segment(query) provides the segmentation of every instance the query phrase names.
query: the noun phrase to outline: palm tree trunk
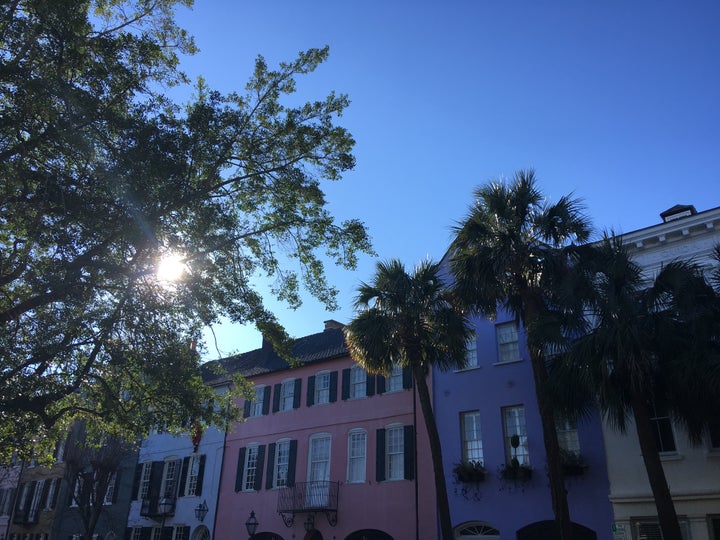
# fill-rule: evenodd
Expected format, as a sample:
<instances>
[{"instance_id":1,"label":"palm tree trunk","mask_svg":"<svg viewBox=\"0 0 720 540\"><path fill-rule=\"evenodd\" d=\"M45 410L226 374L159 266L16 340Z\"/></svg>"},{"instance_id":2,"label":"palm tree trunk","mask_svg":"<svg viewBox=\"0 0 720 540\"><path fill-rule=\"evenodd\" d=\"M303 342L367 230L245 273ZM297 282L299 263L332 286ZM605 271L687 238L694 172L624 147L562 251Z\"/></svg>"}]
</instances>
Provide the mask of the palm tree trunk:
<instances>
[{"instance_id":1,"label":"palm tree trunk","mask_svg":"<svg viewBox=\"0 0 720 540\"><path fill-rule=\"evenodd\" d=\"M648 413L646 400L642 397L638 391L634 391L631 400L636 429L644 463L655 502L660 526L664 540L682 540L681 531L674 505L657 447L650 418Z\"/></svg>"},{"instance_id":2,"label":"palm tree trunk","mask_svg":"<svg viewBox=\"0 0 720 540\"><path fill-rule=\"evenodd\" d=\"M572 540L572 527L560 456L560 449L557 437L557 432L554 412L545 394L545 388L548 376L543 353L537 350L531 350L530 354L535 382L536 393L543 434L544 445L546 453L548 478L551 495L551 501L556 524L561 540Z\"/></svg>"},{"instance_id":3,"label":"palm tree trunk","mask_svg":"<svg viewBox=\"0 0 720 540\"><path fill-rule=\"evenodd\" d=\"M431 400L425 374L420 361L411 360L413 377L418 391L418 396L425 425L427 429L433 467L441 534L442 540L454 540L454 535L452 527L446 483L443 467L442 454L439 435L432 408Z\"/></svg>"}]
</instances>

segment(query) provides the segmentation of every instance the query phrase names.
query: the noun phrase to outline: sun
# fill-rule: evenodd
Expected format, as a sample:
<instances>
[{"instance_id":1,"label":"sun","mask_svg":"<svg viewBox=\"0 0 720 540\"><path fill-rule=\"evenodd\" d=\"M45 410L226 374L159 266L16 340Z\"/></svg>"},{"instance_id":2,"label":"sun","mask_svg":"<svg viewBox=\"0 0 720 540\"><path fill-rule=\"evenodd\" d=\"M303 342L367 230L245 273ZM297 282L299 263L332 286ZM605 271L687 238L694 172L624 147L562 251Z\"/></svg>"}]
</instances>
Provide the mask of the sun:
<instances>
[{"instance_id":1,"label":"sun","mask_svg":"<svg viewBox=\"0 0 720 540\"><path fill-rule=\"evenodd\" d=\"M157 272L156 274L158 279L162 281L174 282L179 280L187 271L187 266L183 257L177 254L169 254L164 256L163 256L158 265Z\"/></svg>"}]
</instances>

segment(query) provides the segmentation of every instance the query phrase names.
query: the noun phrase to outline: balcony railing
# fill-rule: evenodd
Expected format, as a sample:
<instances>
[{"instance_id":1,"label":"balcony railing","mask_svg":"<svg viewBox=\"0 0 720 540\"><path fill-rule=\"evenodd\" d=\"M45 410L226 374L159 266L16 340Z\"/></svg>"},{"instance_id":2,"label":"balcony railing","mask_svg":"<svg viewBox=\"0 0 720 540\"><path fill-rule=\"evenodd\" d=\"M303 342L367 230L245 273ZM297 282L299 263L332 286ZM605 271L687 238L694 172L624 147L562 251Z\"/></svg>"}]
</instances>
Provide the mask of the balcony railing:
<instances>
[{"instance_id":1,"label":"balcony railing","mask_svg":"<svg viewBox=\"0 0 720 540\"><path fill-rule=\"evenodd\" d=\"M295 514L324 512L331 526L335 526L337 522L339 483L326 481L296 483L293 487L285 487L278 492L278 504L277 511L282 517L287 527L291 527L294 521Z\"/></svg>"}]
</instances>

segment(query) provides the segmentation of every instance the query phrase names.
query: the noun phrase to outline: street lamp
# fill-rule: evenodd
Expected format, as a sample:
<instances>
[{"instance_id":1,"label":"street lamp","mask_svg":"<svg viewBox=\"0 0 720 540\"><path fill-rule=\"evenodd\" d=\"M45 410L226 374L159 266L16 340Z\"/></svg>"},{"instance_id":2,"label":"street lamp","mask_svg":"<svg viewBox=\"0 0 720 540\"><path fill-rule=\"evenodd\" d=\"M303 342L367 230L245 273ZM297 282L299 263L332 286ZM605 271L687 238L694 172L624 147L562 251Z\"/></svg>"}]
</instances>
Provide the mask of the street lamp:
<instances>
[{"instance_id":1,"label":"street lamp","mask_svg":"<svg viewBox=\"0 0 720 540\"><path fill-rule=\"evenodd\" d=\"M251 511L250 515L248 519L245 524L247 531L250 536L250 538L254 537L257 530L259 524L254 511Z\"/></svg>"},{"instance_id":2,"label":"street lamp","mask_svg":"<svg viewBox=\"0 0 720 540\"><path fill-rule=\"evenodd\" d=\"M314 528L314 516L313 514L309 514L304 522L304 529L308 532L312 531Z\"/></svg>"},{"instance_id":3,"label":"street lamp","mask_svg":"<svg viewBox=\"0 0 720 540\"><path fill-rule=\"evenodd\" d=\"M164 528L166 517L172 513L174 509L174 502L172 498L164 497L158 503L158 513L162 516L161 529Z\"/></svg>"},{"instance_id":4,"label":"street lamp","mask_svg":"<svg viewBox=\"0 0 720 540\"><path fill-rule=\"evenodd\" d=\"M203 522L208 512L208 507L205 500L194 509L196 518L201 522Z\"/></svg>"}]
</instances>

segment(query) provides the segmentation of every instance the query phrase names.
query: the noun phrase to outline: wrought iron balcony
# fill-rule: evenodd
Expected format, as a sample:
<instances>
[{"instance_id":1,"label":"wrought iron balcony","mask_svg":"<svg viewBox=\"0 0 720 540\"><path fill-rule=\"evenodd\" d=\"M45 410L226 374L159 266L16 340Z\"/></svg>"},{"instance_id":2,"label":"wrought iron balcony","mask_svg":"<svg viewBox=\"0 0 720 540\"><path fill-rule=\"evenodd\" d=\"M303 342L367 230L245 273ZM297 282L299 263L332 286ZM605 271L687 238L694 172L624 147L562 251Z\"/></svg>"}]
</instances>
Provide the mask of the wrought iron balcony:
<instances>
[{"instance_id":1,"label":"wrought iron balcony","mask_svg":"<svg viewBox=\"0 0 720 540\"><path fill-rule=\"evenodd\" d=\"M334 527L337 522L339 483L327 481L297 482L294 486L282 488L278 493L278 502L277 511L281 515L286 526L292 527L295 514L322 512L326 514L329 524Z\"/></svg>"}]
</instances>

